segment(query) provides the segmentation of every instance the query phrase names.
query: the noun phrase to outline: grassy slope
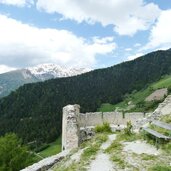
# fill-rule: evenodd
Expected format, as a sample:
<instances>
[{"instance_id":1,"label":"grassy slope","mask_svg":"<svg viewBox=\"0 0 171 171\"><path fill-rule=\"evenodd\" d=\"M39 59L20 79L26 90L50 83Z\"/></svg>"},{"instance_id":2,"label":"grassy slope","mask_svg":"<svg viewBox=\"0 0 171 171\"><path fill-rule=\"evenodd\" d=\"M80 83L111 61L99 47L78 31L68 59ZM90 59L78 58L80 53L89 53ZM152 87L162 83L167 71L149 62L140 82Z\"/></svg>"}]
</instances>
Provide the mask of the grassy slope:
<instances>
[{"instance_id":1,"label":"grassy slope","mask_svg":"<svg viewBox=\"0 0 171 171\"><path fill-rule=\"evenodd\" d=\"M134 103L132 104L137 104L144 101L146 97L150 95L154 90L162 88L167 88L171 87L171 76L169 75L164 77L160 80L150 85L145 89L137 92L133 92L132 94L126 95L123 101L117 104L112 104L106 103L102 104L100 108L97 110L100 111L104 112L113 111L118 108L121 109L126 109L128 105L128 102L131 101Z\"/></svg>"},{"instance_id":2,"label":"grassy slope","mask_svg":"<svg viewBox=\"0 0 171 171\"><path fill-rule=\"evenodd\" d=\"M61 138L62 137L58 138L55 142L51 143L49 147L44 150L40 152L39 151L39 155L45 158L46 157L54 155L60 152L61 150Z\"/></svg>"}]
</instances>

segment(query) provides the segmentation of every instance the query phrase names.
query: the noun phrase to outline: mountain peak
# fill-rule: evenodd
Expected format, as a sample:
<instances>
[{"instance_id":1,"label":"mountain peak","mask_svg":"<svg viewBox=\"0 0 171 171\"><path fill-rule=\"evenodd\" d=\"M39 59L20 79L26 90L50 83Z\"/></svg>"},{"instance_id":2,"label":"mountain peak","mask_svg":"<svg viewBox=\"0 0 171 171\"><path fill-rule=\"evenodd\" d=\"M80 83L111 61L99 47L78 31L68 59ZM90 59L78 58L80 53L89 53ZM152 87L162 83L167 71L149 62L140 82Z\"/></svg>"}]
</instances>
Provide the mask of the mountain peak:
<instances>
[{"instance_id":1,"label":"mountain peak","mask_svg":"<svg viewBox=\"0 0 171 171\"><path fill-rule=\"evenodd\" d=\"M91 71L89 70L91 69L83 68L68 68L64 66L62 66L55 64L50 63L46 63L44 64L40 64L36 66L27 68L31 73L32 74L39 79L44 80L52 78L62 77L66 77L78 75L83 73Z\"/></svg>"}]
</instances>

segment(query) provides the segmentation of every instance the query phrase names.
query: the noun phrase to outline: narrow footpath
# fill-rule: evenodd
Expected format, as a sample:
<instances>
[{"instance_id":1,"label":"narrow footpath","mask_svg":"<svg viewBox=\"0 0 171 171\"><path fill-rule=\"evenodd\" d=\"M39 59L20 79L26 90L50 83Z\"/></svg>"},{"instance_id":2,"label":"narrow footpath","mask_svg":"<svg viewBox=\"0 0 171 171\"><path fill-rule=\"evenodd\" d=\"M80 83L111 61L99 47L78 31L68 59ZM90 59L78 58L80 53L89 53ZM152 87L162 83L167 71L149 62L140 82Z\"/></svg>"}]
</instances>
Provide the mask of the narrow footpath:
<instances>
[{"instance_id":1,"label":"narrow footpath","mask_svg":"<svg viewBox=\"0 0 171 171\"><path fill-rule=\"evenodd\" d=\"M115 169L113 164L110 160L110 156L103 151L108 148L111 145L112 141L116 139L116 134L113 134L108 136L108 140L104 143L102 144L98 153L95 159L96 160L93 160L90 164L88 171L114 171Z\"/></svg>"}]
</instances>

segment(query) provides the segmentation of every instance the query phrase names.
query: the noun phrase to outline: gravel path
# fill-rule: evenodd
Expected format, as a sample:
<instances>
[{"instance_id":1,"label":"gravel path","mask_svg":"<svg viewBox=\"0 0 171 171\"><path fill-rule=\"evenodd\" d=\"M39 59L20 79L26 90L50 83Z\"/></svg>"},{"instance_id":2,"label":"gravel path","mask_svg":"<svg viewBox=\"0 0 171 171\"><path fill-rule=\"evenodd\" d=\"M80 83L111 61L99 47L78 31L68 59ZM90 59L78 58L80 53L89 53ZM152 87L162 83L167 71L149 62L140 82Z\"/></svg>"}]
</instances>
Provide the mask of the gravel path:
<instances>
[{"instance_id":1,"label":"gravel path","mask_svg":"<svg viewBox=\"0 0 171 171\"><path fill-rule=\"evenodd\" d=\"M113 171L115 170L114 167L113 163L110 160L110 158L108 154L104 153L103 149L104 150L106 149L111 145L112 141L116 139L116 134L112 134L114 135L109 135L108 138L107 142L103 143L100 148L100 150L96 157L96 159L91 162L90 167L88 170L89 171Z\"/></svg>"}]
</instances>

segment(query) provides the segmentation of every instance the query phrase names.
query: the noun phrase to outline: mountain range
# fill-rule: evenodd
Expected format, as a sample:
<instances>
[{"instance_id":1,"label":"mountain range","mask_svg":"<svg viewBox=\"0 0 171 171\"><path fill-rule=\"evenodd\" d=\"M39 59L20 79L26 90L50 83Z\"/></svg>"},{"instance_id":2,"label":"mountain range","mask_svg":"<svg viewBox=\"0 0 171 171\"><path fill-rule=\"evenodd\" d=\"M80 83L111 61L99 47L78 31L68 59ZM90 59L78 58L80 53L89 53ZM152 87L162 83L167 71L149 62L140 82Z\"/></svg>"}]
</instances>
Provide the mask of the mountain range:
<instances>
[{"instance_id":1,"label":"mountain range","mask_svg":"<svg viewBox=\"0 0 171 171\"><path fill-rule=\"evenodd\" d=\"M152 83L161 79L165 75L171 74L171 50L160 51L152 52L148 54L131 61L126 62L106 68L95 70L79 75L71 77L52 79L42 82L33 83L24 85L6 97L0 99L0 135L3 135L8 132L13 132L23 139L24 143L32 142L36 142L36 146L40 146L44 143L48 143L53 141L61 135L62 119L62 109L65 105L72 104L79 104L81 107L81 112L94 112L104 103L115 104L122 101L127 93L128 94L134 91L138 91L144 89Z\"/></svg>"},{"instance_id":2,"label":"mountain range","mask_svg":"<svg viewBox=\"0 0 171 171\"><path fill-rule=\"evenodd\" d=\"M82 68L70 68L64 67L54 64L41 64L34 67L24 68L26 69L21 69L5 73L1 74L0 75L0 98L1 98L8 95L12 91L16 90L19 87L25 84L30 83L44 81L50 79L58 78L63 77L68 77L81 74L86 72L90 71L90 69Z\"/></svg>"}]
</instances>

